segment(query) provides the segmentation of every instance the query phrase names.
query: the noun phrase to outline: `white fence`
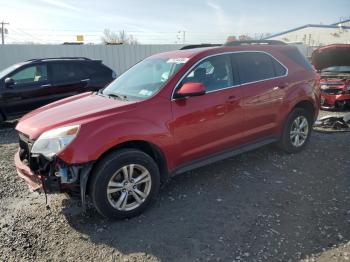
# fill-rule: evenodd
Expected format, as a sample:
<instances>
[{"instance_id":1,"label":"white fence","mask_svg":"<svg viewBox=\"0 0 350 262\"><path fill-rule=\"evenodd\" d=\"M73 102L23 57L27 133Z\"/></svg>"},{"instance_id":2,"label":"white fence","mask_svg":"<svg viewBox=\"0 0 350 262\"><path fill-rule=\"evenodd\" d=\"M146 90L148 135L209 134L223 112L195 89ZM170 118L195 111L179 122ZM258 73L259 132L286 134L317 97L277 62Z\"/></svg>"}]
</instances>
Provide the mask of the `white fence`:
<instances>
[{"instance_id":1,"label":"white fence","mask_svg":"<svg viewBox=\"0 0 350 262\"><path fill-rule=\"evenodd\" d=\"M88 58L102 60L104 64L108 66L120 74L124 72L129 68L141 60L153 54L179 49L182 45L80 45L76 46L60 45L2 45L0 48L0 70L19 62L37 58L62 57L86 57Z\"/></svg>"}]
</instances>

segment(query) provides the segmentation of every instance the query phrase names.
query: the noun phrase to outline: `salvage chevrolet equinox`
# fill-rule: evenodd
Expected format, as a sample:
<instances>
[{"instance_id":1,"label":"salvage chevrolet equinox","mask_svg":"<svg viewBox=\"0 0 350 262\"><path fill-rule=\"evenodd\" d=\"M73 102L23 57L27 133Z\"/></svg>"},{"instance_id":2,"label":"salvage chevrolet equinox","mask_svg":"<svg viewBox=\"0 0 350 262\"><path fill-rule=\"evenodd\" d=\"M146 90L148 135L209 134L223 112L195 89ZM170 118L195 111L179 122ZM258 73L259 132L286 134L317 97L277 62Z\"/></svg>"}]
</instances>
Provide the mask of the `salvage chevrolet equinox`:
<instances>
[{"instance_id":1,"label":"salvage chevrolet equinox","mask_svg":"<svg viewBox=\"0 0 350 262\"><path fill-rule=\"evenodd\" d=\"M314 69L295 47L276 41L231 42L221 46L190 48L154 55L137 64L120 76L105 88L97 92L89 92L55 102L33 111L22 118L16 128L19 133L19 150L15 157L17 172L29 185L31 189L47 192L75 192L80 194L83 202L88 194L99 213L106 217L118 219L135 216L145 210L154 200L158 193L161 183L171 176L275 142L288 153L294 153L303 149L308 143L313 123L318 114L320 99L319 79Z\"/></svg>"}]
</instances>

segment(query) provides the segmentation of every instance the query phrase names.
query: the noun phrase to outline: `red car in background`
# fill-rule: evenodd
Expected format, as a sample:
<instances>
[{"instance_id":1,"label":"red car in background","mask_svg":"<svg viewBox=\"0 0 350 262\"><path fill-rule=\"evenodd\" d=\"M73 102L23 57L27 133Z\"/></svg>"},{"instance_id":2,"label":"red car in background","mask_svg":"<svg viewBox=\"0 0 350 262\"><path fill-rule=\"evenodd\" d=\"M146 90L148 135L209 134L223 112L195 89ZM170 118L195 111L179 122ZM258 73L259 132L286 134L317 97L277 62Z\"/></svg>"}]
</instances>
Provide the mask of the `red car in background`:
<instances>
[{"instance_id":1,"label":"red car in background","mask_svg":"<svg viewBox=\"0 0 350 262\"><path fill-rule=\"evenodd\" d=\"M314 51L312 55L312 63L320 74L321 80L321 105L323 108L336 109L336 108L343 109L350 105L350 45L346 44L335 44L322 47Z\"/></svg>"}]
</instances>

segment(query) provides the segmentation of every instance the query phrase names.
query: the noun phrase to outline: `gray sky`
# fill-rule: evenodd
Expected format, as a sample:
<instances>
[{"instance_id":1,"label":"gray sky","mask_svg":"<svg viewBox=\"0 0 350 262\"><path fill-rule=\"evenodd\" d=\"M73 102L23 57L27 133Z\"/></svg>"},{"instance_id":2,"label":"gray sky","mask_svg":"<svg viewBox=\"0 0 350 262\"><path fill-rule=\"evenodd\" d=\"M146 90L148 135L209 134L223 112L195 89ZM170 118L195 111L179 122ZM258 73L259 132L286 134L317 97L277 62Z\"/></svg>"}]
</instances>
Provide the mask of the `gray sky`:
<instances>
[{"instance_id":1,"label":"gray sky","mask_svg":"<svg viewBox=\"0 0 350 262\"><path fill-rule=\"evenodd\" d=\"M103 0L97 1L85 0L0 0L0 19L10 23L8 30L7 42L22 42L59 43L66 41L75 41L77 34L83 34L86 42L100 43L104 28L114 31L124 30L138 39L140 43L149 44L182 42L182 39L177 39L178 31L186 30L186 43L202 43L206 42L219 43L224 42L228 35L248 34L254 36L263 33L275 33L310 23L320 24L318 23L328 24L338 22L341 16L350 18L350 0L314 0L306 1L296 0L292 1L270 0L252 0L248 1L224 0L150 0L146 1L136 0Z\"/></svg>"}]
</instances>

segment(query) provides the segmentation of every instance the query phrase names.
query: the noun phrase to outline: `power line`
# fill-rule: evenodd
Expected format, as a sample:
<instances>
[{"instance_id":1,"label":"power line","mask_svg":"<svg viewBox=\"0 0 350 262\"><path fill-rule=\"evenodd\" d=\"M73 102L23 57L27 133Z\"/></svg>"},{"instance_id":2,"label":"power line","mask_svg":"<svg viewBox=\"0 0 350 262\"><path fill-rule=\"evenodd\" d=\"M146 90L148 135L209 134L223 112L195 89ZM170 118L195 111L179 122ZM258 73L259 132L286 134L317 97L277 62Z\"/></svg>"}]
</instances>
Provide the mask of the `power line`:
<instances>
[{"instance_id":1,"label":"power line","mask_svg":"<svg viewBox=\"0 0 350 262\"><path fill-rule=\"evenodd\" d=\"M39 38L27 32L26 32L19 28L15 28L15 27L13 28L17 30L15 31L19 31L28 36L34 39L36 39L36 40L41 42L43 40Z\"/></svg>"},{"instance_id":2,"label":"power line","mask_svg":"<svg viewBox=\"0 0 350 262\"><path fill-rule=\"evenodd\" d=\"M210 34L204 32L188 31L182 30L175 32L170 30L161 32L153 31L132 30L126 32L144 42L161 44L159 43L167 43L172 44L177 42L184 43L190 42L193 43L219 43L225 41L228 34L219 32L215 32ZM73 38L78 34L82 34L87 37L86 41L92 43L98 43L103 35L103 31L97 31L89 30L84 32L76 30L54 29L12 27L14 34L12 35L25 41L36 41L49 44L56 43L61 43L67 41L74 41Z\"/></svg>"}]
</instances>

